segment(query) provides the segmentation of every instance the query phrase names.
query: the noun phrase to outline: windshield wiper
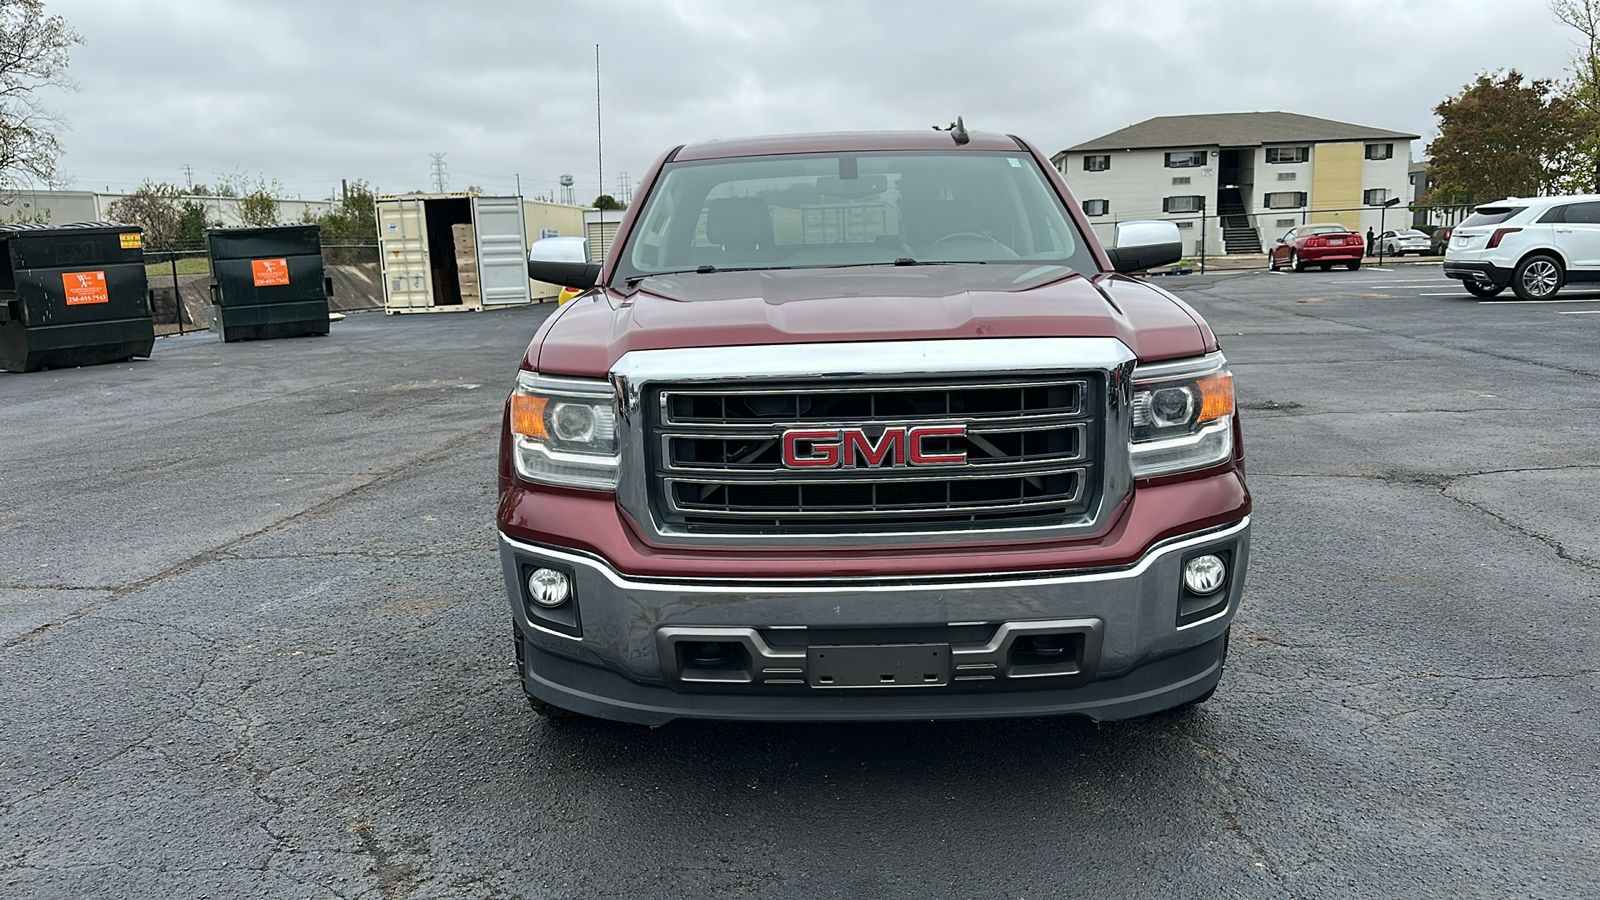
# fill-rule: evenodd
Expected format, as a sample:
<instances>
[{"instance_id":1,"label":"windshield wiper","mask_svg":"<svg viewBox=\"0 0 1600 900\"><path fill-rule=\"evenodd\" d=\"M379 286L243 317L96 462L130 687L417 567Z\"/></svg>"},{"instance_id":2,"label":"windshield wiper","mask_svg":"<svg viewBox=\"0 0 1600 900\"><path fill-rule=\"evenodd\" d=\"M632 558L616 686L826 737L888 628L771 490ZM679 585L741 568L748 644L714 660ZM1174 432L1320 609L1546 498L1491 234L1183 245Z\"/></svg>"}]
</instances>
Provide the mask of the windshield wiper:
<instances>
[{"instance_id":1,"label":"windshield wiper","mask_svg":"<svg viewBox=\"0 0 1600 900\"><path fill-rule=\"evenodd\" d=\"M633 275L625 279L626 287L633 288L647 278L663 276L687 274L706 274L751 271L785 270L795 268L790 266L764 266L724 267L720 268L709 264L705 264L692 269L645 273Z\"/></svg>"},{"instance_id":2,"label":"windshield wiper","mask_svg":"<svg viewBox=\"0 0 1600 900\"><path fill-rule=\"evenodd\" d=\"M921 266L944 265L960 265L971 264L986 265L990 262L983 260L919 260L909 257L900 257L893 262L894 266Z\"/></svg>"}]
</instances>

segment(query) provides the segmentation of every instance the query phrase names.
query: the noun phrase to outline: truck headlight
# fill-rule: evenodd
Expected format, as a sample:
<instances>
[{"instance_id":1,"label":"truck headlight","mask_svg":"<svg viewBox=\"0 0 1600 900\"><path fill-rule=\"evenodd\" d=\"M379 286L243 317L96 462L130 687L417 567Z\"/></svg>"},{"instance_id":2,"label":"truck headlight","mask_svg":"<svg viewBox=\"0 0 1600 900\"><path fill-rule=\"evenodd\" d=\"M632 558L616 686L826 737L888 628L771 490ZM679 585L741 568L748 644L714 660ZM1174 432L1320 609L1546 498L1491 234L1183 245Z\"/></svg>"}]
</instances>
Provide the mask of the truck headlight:
<instances>
[{"instance_id":1,"label":"truck headlight","mask_svg":"<svg viewBox=\"0 0 1600 900\"><path fill-rule=\"evenodd\" d=\"M559 486L607 490L616 489L619 461L616 434L616 410L610 386L607 382L551 377L521 371L510 401L513 456L518 475L526 480Z\"/></svg>"},{"instance_id":2,"label":"truck headlight","mask_svg":"<svg viewBox=\"0 0 1600 900\"><path fill-rule=\"evenodd\" d=\"M1224 461L1233 453L1232 428L1235 408L1232 377L1220 352L1202 357L1136 367L1133 376L1132 426L1130 449L1132 474L1139 479L1205 467Z\"/></svg>"}]
</instances>

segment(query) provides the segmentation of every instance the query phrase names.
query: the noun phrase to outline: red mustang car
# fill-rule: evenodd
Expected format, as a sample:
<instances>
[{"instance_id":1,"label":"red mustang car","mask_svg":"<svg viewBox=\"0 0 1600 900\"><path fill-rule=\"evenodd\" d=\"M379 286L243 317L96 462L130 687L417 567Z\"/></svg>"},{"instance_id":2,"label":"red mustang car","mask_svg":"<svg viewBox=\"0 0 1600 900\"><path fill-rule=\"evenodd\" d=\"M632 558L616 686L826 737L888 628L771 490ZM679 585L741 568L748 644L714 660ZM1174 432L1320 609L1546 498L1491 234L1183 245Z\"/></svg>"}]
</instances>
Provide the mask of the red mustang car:
<instances>
[{"instance_id":1,"label":"red mustang car","mask_svg":"<svg viewBox=\"0 0 1600 900\"><path fill-rule=\"evenodd\" d=\"M1338 224L1308 224L1291 230L1281 237L1269 251L1269 268L1275 271L1286 265L1297 272L1304 271L1308 265L1319 265L1324 272L1330 270L1334 264L1343 264L1350 270L1359 269L1365 250L1364 237Z\"/></svg>"}]
</instances>

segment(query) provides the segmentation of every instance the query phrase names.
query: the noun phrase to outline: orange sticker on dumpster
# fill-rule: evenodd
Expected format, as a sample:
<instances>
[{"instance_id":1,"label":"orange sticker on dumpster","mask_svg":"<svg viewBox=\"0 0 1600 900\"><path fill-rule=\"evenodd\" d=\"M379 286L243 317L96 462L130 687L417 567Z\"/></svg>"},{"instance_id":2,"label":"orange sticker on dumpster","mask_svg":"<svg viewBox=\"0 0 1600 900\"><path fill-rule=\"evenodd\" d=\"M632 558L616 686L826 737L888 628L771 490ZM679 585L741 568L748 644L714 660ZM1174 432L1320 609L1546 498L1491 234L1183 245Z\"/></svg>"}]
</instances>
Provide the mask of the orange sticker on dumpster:
<instances>
[{"instance_id":1,"label":"orange sticker on dumpster","mask_svg":"<svg viewBox=\"0 0 1600 900\"><path fill-rule=\"evenodd\" d=\"M286 285L290 284L286 257L277 259L266 259L252 260L252 265L254 285L258 287L278 285Z\"/></svg>"},{"instance_id":2,"label":"orange sticker on dumpster","mask_svg":"<svg viewBox=\"0 0 1600 900\"><path fill-rule=\"evenodd\" d=\"M66 305L76 305L102 303L108 303L109 299L104 271L62 273Z\"/></svg>"}]
</instances>

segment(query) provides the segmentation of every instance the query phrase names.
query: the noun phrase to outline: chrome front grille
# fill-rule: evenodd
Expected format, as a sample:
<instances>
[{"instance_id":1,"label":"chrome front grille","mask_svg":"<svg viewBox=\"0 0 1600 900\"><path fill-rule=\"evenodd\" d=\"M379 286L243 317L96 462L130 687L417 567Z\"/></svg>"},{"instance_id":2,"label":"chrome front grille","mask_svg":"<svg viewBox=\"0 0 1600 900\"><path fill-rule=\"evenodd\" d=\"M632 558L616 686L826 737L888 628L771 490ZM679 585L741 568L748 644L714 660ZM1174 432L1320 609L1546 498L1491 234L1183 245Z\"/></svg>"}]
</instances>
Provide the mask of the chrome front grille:
<instances>
[{"instance_id":1,"label":"chrome front grille","mask_svg":"<svg viewBox=\"0 0 1600 900\"><path fill-rule=\"evenodd\" d=\"M648 451L654 506L662 524L682 533L759 535L941 531L1033 526L1047 527L1084 521L1099 500L1102 482L1104 379L1100 372L1044 375L858 379L821 383L767 381L732 384L651 385L642 404L649 412ZM782 437L790 429L857 429L880 447L885 429L964 425L964 435L926 438L919 446L930 455L965 455L965 464L916 466L891 457L880 465L796 469L783 464Z\"/></svg>"}]
</instances>

